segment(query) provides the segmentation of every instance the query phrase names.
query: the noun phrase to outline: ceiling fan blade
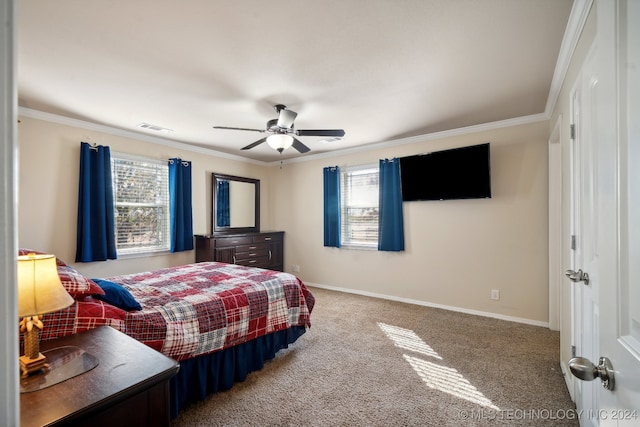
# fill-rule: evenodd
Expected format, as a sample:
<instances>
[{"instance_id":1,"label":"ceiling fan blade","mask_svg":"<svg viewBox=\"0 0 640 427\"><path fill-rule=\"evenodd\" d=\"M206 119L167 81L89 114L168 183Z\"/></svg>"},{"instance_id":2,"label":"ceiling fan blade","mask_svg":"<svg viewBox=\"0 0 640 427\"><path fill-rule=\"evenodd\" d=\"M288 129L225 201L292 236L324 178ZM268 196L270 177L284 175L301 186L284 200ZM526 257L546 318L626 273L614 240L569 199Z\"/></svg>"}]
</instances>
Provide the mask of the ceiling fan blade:
<instances>
[{"instance_id":1,"label":"ceiling fan blade","mask_svg":"<svg viewBox=\"0 0 640 427\"><path fill-rule=\"evenodd\" d=\"M256 147L256 146L261 144L266 141L267 137L263 138L254 142L254 143L248 145L240 149L243 150L247 150Z\"/></svg>"},{"instance_id":2,"label":"ceiling fan blade","mask_svg":"<svg viewBox=\"0 0 640 427\"><path fill-rule=\"evenodd\" d=\"M213 126L214 129L219 129L234 130L253 131L264 133L265 131L266 130L247 128L230 127L222 126Z\"/></svg>"},{"instance_id":3,"label":"ceiling fan blade","mask_svg":"<svg viewBox=\"0 0 640 427\"><path fill-rule=\"evenodd\" d=\"M292 147L301 153L305 153L310 151L309 147L308 147L302 143L302 142L295 138L293 138L293 140Z\"/></svg>"},{"instance_id":4,"label":"ceiling fan blade","mask_svg":"<svg viewBox=\"0 0 640 427\"><path fill-rule=\"evenodd\" d=\"M283 109L279 110L279 115L277 123L277 126L281 128L291 128L296 117L297 113L293 111L289 110L283 108Z\"/></svg>"},{"instance_id":5,"label":"ceiling fan blade","mask_svg":"<svg viewBox=\"0 0 640 427\"><path fill-rule=\"evenodd\" d=\"M345 131L341 129L336 129L330 130L332 129L322 130L301 130L299 129L295 131L295 135L302 136L311 136L334 137L344 137Z\"/></svg>"}]
</instances>

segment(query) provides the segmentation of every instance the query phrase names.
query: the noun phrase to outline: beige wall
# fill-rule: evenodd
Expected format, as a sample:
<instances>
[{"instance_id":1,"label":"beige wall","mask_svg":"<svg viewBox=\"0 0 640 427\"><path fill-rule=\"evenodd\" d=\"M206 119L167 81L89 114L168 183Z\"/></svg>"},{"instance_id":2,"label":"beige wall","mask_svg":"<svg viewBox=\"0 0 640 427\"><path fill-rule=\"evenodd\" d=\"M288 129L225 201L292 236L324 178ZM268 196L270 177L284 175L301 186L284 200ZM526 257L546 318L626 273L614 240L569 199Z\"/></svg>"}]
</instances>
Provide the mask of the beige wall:
<instances>
[{"instance_id":1,"label":"beige wall","mask_svg":"<svg viewBox=\"0 0 640 427\"><path fill-rule=\"evenodd\" d=\"M196 257L194 251L143 258L113 260L104 262L74 264L75 253L80 141L110 146L112 152L120 152L158 159L177 157L192 161L193 209L193 228L195 234L207 234L211 232L211 173L215 172L256 178L266 181L268 168L246 162L242 162L111 134L22 116L18 131L20 155L19 196L19 246L27 248L51 252L91 277L102 277L141 271L194 262ZM263 223L269 224L268 202L270 189L265 185L261 190L262 199Z\"/></svg>"},{"instance_id":2,"label":"beige wall","mask_svg":"<svg viewBox=\"0 0 640 427\"><path fill-rule=\"evenodd\" d=\"M548 259L547 142L549 134L547 121L531 124L348 155L290 164L271 171L270 180L272 187L277 187L270 205L274 226L285 230L285 270L290 271L293 264L301 266L299 276L306 282L363 293L369 293L494 314L544 323L548 322ZM381 158L397 157L480 143L491 142L492 199L404 203L406 251L399 253L323 248L323 210L322 168L331 165L348 166L376 162ZM500 289L500 301L490 300L491 289Z\"/></svg>"},{"instance_id":3,"label":"beige wall","mask_svg":"<svg viewBox=\"0 0 640 427\"><path fill-rule=\"evenodd\" d=\"M285 230L285 270L290 271L293 264L301 266L299 276L307 283L482 313L545 324L548 320L547 143L549 132L547 121L343 155L270 167L235 161L72 126L26 117L19 126L20 159L19 246L51 252L73 264L75 254L79 145L81 141L109 145L112 150L162 159L180 157L193 162L194 233L210 233L211 171L261 179L261 218L262 230ZM406 251L401 253L323 248L323 207L322 168L331 165L349 166L376 162L380 159L490 142L493 199L404 203ZM73 265L88 276L102 277L176 265L194 261L194 252L180 254ZM500 301L489 299L492 288L500 291Z\"/></svg>"}]
</instances>

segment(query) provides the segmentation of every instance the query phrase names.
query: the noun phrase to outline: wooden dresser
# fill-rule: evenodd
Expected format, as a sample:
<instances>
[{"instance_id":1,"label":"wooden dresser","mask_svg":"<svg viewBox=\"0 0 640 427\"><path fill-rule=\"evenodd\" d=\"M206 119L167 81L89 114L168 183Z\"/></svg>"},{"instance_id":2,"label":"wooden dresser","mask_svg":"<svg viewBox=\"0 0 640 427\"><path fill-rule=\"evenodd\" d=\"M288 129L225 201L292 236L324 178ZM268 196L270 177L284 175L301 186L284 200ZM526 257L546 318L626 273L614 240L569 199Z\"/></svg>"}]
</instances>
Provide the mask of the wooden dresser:
<instances>
[{"instance_id":1,"label":"wooden dresser","mask_svg":"<svg viewBox=\"0 0 640 427\"><path fill-rule=\"evenodd\" d=\"M283 258L284 232L280 231L230 234L196 235L196 262L202 262L215 261L262 268L280 271L284 271Z\"/></svg>"}]
</instances>

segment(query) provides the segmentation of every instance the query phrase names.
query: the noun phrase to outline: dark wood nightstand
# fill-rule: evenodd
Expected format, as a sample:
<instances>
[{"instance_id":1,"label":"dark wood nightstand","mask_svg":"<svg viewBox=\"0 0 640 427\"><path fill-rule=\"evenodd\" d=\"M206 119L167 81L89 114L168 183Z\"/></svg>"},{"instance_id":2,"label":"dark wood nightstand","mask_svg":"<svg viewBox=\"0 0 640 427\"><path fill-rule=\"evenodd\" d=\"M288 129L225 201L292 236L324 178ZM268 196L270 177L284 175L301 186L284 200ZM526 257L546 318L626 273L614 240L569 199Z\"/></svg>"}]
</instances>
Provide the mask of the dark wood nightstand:
<instances>
[{"instance_id":1,"label":"dark wood nightstand","mask_svg":"<svg viewBox=\"0 0 640 427\"><path fill-rule=\"evenodd\" d=\"M41 343L41 351L64 346L78 346L99 359L99 364L91 370L60 383L41 390L20 394L21 426L114 426L118 427L133 426L170 426L169 381L179 370L178 362L156 351L113 328L104 326L85 332Z\"/></svg>"}]
</instances>

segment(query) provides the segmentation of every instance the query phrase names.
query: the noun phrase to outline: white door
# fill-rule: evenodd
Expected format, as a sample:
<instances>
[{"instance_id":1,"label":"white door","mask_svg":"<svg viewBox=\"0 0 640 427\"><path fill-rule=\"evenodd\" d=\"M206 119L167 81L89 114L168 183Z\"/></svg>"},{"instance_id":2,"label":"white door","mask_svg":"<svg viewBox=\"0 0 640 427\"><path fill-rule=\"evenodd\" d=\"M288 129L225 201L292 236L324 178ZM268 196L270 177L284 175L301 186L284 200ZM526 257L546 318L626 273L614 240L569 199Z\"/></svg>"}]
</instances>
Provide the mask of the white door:
<instances>
[{"instance_id":1,"label":"white door","mask_svg":"<svg viewBox=\"0 0 640 427\"><path fill-rule=\"evenodd\" d=\"M616 121L618 125L613 133L604 127L602 134L603 146L600 152L603 174L602 191L607 208L605 222L616 224L607 230L608 247L613 255L606 258L607 282L612 283L601 294L601 303L611 308L603 318L601 328L601 343L602 355L610 358L615 374L615 389L613 393L602 392L601 408L608 417L601 425L640 426L640 420L640 83L640 0L622 0L617 2L609 1L599 7L598 27L604 34L597 36L607 48L607 61L614 65L605 68L611 83L608 89L614 96L612 101L618 112L605 112L603 119L607 121ZM603 104L608 104L610 100L605 97Z\"/></svg>"},{"instance_id":2,"label":"white door","mask_svg":"<svg viewBox=\"0 0 640 427\"><path fill-rule=\"evenodd\" d=\"M589 359L601 369L589 371L589 365L585 363L582 371L587 373L586 377L597 377L591 382L579 382L582 393L575 404L588 410L581 414L581 425L620 426L640 426L640 63L639 44L640 0L598 0L595 5L597 12L597 33L594 45L594 55L584 68L592 84L589 125L581 127L591 133L591 157L595 162L593 171L588 173L594 179L593 205L588 208L583 204L583 209L591 210L596 230L585 238L589 241L594 241L598 260L592 298L596 301L592 331L583 330L581 335L593 337L594 343ZM602 386L607 376L609 377L609 391ZM607 358L611 365L606 369L601 357ZM588 322L583 319L582 328L589 327Z\"/></svg>"},{"instance_id":3,"label":"white door","mask_svg":"<svg viewBox=\"0 0 640 427\"><path fill-rule=\"evenodd\" d=\"M572 352L579 356L592 360L597 359L600 352L598 335L599 313L599 263L600 249L598 243L598 211L596 207L598 200L596 191L597 167L595 154L596 148L594 117L597 112L597 92L599 88L596 75L597 44L591 48L572 93L570 106L571 114L572 134L570 150L571 184L571 242L572 254L570 271L566 274L571 278L572 312L573 327L572 336ZM599 395L592 384L574 380L572 394L580 414L597 413L600 406ZM583 419L582 426L597 426L597 420L588 417Z\"/></svg>"}]
</instances>

